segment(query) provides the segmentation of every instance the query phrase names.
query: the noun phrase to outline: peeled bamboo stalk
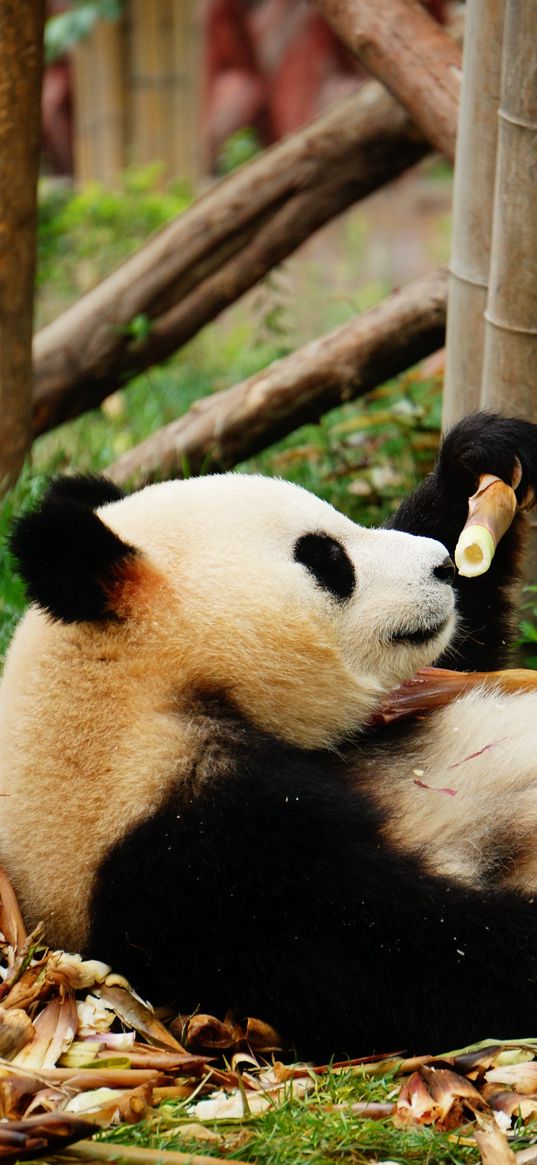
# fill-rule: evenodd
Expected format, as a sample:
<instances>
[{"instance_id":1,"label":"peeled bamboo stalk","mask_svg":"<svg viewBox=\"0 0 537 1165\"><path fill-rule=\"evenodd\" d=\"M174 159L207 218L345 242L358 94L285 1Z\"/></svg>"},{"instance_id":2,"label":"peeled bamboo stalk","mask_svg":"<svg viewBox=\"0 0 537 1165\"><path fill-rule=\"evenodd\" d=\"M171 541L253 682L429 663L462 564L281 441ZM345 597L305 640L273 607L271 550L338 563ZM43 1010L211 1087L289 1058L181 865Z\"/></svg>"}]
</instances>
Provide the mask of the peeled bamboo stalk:
<instances>
[{"instance_id":1,"label":"peeled bamboo stalk","mask_svg":"<svg viewBox=\"0 0 537 1165\"><path fill-rule=\"evenodd\" d=\"M454 180L451 273L448 306L446 359L444 394L443 425L448 428L469 411L479 409L483 363L484 319L488 289L497 141L497 114L500 96L501 58L504 0L467 0L464 42L463 71Z\"/></svg>"}]
</instances>

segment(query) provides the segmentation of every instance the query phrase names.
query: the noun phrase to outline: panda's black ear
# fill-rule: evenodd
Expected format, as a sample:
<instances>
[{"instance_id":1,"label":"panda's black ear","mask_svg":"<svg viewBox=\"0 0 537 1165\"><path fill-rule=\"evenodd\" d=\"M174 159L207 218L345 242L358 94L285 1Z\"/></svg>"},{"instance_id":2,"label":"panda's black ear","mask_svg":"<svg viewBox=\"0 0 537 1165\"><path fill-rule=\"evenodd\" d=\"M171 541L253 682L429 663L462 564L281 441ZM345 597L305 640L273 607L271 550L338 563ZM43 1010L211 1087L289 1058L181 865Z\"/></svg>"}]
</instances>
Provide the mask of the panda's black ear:
<instances>
[{"instance_id":1,"label":"panda's black ear","mask_svg":"<svg viewBox=\"0 0 537 1165\"><path fill-rule=\"evenodd\" d=\"M10 539L10 550L25 584L29 599L60 621L67 623L113 618L114 612L110 605L110 594L113 582L138 552L114 533L93 511L92 505L104 503L104 488L86 486L88 479L65 478L53 483L37 509L16 521ZM109 491L105 500L114 500ZM74 490L70 492L71 483L75 483ZM94 501L98 491L99 501Z\"/></svg>"},{"instance_id":2,"label":"panda's black ear","mask_svg":"<svg viewBox=\"0 0 537 1165\"><path fill-rule=\"evenodd\" d=\"M124 491L107 477L96 475L62 475L53 479L46 490L43 501L47 502L54 499L65 498L75 501L92 509L96 509L108 503L119 500L125 496Z\"/></svg>"}]
</instances>

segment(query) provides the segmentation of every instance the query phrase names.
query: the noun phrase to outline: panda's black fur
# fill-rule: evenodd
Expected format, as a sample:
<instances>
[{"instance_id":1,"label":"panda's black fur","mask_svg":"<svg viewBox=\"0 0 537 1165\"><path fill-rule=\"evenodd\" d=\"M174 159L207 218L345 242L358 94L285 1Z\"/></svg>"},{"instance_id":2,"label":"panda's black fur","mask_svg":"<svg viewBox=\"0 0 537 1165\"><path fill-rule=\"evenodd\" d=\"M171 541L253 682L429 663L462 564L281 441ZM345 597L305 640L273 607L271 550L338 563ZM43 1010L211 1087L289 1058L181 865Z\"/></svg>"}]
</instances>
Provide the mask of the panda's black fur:
<instances>
[{"instance_id":1,"label":"panda's black fur","mask_svg":"<svg viewBox=\"0 0 537 1165\"><path fill-rule=\"evenodd\" d=\"M210 740L215 724L211 715L199 765L208 769L205 790L190 800L187 790L170 798L162 810L116 846L98 875L89 950L128 971L134 983L150 998L170 1002L185 1013L201 1006L211 1014L262 1015L290 1039L298 1054L319 1060L401 1049L446 1051L491 1035L510 1037L531 1030L536 1015L537 923L535 908L512 893L478 893L447 881L425 876L417 861L388 851L379 839L378 824L369 802L350 786L343 759L283 747L230 716L221 739Z\"/></svg>"},{"instance_id":2,"label":"panda's black fur","mask_svg":"<svg viewBox=\"0 0 537 1165\"><path fill-rule=\"evenodd\" d=\"M532 897L495 886L475 887L427 873L419 856L398 852L384 840L385 814L359 776L361 762L385 763L422 729L415 726L367 730L335 750L299 748L255 727L237 709L232 694L200 685L191 698L197 738L186 773L171 787L164 802L115 843L95 875L86 952L109 961L154 1002L168 1001L181 1010L258 1015L278 1028L298 1053L319 1058L406 1049L417 1052L447 1050L486 1036L515 1037L530 1032L537 1019L537 910ZM132 548L113 535L104 539L92 509L119 496L106 482L71 479L54 486L39 511L18 523L11 544L32 598L63 622L116 618L109 594ZM482 414L463 420L445 440L436 471L403 503L391 523L396 530L438 539L452 556L479 473L494 473L510 482L517 456L523 470L518 496L537 488L537 426ZM501 543L489 571L479 579L455 579L460 617L457 634L439 663L466 670L490 670L508 665L512 651L515 590L521 558L524 518L517 518ZM297 545L297 556L339 603L352 591L354 569L341 548L310 541ZM75 585L58 592L64 552L76 558ZM57 531L62 522L69 526L68 547L60 552Z\"/></svg>"}]
</instances>

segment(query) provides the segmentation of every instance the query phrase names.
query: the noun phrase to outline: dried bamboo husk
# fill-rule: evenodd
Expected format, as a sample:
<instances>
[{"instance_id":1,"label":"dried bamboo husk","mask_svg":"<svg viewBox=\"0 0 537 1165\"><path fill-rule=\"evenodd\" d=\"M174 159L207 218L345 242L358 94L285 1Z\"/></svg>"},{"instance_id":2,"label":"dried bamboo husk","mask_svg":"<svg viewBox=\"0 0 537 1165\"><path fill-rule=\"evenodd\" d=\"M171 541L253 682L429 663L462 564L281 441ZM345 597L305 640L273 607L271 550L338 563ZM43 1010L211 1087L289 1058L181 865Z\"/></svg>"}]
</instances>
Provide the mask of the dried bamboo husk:
<instances>
[{"instance_id":1,"label":"dried bamboo husk","mask_svg":"<svg viewBox=\"0 0 537 1165\"><path fill-rule=\"evenodd\" d=\"M489 292L486 313L482 403L485 407L536 419L535 371L537 360L537 212L536 180L537 162L537 6L530 0L506 0L502 64L502 82Z\"/></svg>"},{"instance_id":2,"label":"dried bamboo husk","mask_svg":"<svg viewBox=\"0 0 537 1165\"><path fill-rule=\"evenodd\" d=\"M497 141L497 113L500 95L502 33L504 0L467 0L464 43L463 74L454 181L451 274L448 307L447 341L443 420L445 427L449 427L467 412L479 408L482 374L485 311L487 298L492 228Z\"/></svg>"}]
</instances>

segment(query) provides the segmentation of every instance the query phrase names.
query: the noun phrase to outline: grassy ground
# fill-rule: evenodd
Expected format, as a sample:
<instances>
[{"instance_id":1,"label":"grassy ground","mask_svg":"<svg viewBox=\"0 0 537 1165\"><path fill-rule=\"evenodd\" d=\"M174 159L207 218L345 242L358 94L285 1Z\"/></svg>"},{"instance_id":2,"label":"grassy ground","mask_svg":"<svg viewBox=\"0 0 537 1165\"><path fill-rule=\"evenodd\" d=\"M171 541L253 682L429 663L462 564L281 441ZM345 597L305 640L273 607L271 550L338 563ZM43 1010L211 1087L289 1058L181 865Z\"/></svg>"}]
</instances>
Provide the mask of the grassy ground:
<instances>
[{"instance_id":1,"label":"grassy ground","mask_svg":"<svg viewBox=\"0 0 537 1165\"><path fill-rule=\"evenodd\" d=\"M477 1148L462 1144L458 1135L449 1136L430 1127L402 1130L395 1127L391 1118L379 1121L365 1118L352 1110L353 1103L364 1101L383 1101L398 1094L399 1086L390 1073L378 1078L356 1069L347 1072L327 1074L315 1080L315 1090L306 1101L296 1101L292 1095L279 1106L256 1118L231 1121L207 1122L205 1126L217 1139L210 1140L191 1135L192 1116L176 1104L164 1104L154 1122L121 1128L105 1135L105 1139L154 1148L206 1154L265 1165L332 1165L336 1160L361 1165L371 1161L386 1162L430 1163L434 1165L464 1164L480 1160Z\"/></svg>"}]
</instances>

